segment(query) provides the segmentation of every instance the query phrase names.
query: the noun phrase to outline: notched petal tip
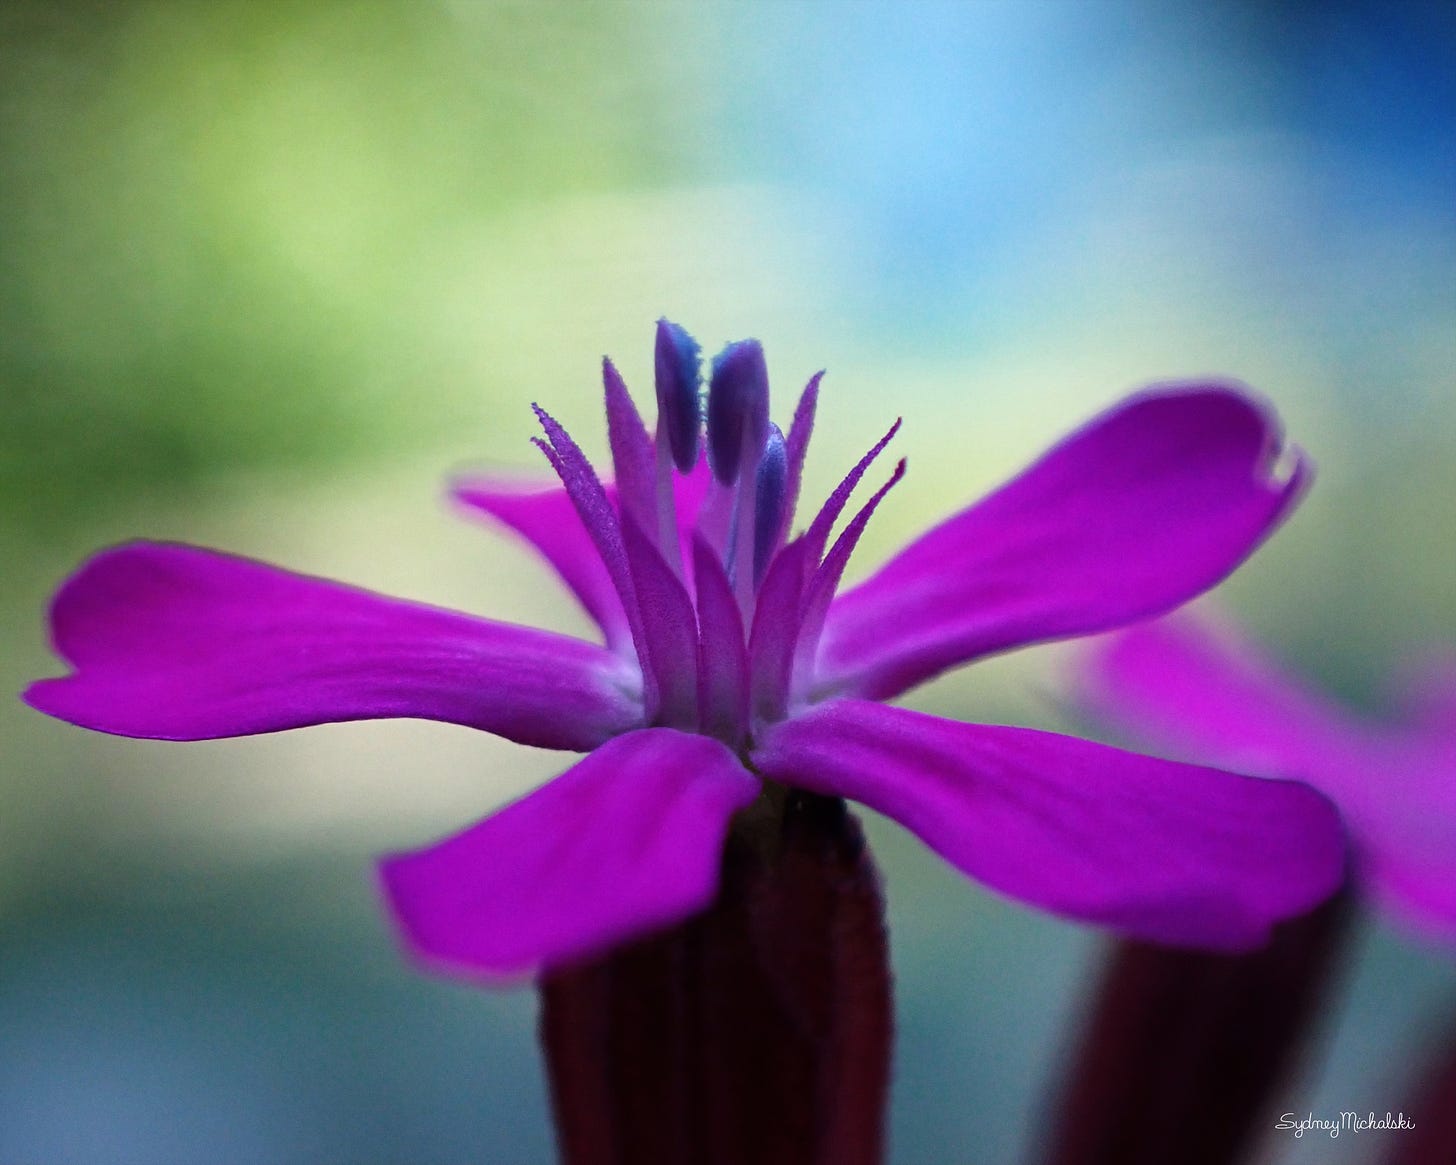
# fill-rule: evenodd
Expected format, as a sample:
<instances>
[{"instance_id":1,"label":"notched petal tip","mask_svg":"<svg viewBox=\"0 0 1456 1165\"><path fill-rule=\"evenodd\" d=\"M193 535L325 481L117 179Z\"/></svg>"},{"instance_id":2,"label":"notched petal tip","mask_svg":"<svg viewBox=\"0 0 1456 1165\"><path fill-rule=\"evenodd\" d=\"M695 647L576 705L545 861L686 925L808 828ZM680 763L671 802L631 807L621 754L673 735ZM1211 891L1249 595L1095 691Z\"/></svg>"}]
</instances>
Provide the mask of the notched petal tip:
<instances>
[{"instance_id":1,"label":"notched petal tip","mask_svg":"<svg viewBox=\"0 0 1456 1165\"><path fill-rule=\"evenodd\" d=\"M1156 383L1132 394L1086 424L1067 439L1121 416L1143 414L1175 435L1180 430L1195 438L1201 453L1228 446L1240 448L1250 459L1257 477L1277 487L1303 480L1313 470L1305 453L1287 440L1280 414L1271 400L1248 385L1234 378L1200 378Z\"/></svg>"},{"instance_id":2,"label":"notched petal tip","mask_svg":"<svg viewBox=\"0 0 1456 1165\"><path fill-rule=\"evenodd\" d=\"M1210 408L1223 412L1222 424L1214 424L1232 439L1248 441L1256 478L1292 501L1297 500L1311 482L1315 467L1307 452L1287 439L1281 417L1272 401L1245 383L1231 378L1215 378L1203 380L1160 384L1134 396L1129 403L1141 397L1202 398Z\"/></svg>"},{"instance_id":3,"label":"notched petal tip","mask_svg":"<svg viewBox=\"0 0 1456 1165\"><path fill-rule=\"evenodd\" d=\"M137 543L105 552L88 562L60 588L52 605L52 641L75 674L27 689L26 702L48 714L100 732L153 739L188 740L242 736L332 722L408 717L463 724L529 744L580 750L640 723L640 708L623 682L623 660L595 644L386 596L215 551L177 544Z\"/></svg>"},{"instance_id":4,"label":"notched petal tip","mask_svg":"<svg viewBox=\"0 0 1456 1165\"><path fill-rule=\"evenodd\" d=\"M1290 443L1273 450L1264 468L1262 478L1267 487L1281 499L1276 516L1281 520L1292 512L1302 501L1313 484L1316 472L1315 463L1300 446Z\"/></svg>"}]
</instances>

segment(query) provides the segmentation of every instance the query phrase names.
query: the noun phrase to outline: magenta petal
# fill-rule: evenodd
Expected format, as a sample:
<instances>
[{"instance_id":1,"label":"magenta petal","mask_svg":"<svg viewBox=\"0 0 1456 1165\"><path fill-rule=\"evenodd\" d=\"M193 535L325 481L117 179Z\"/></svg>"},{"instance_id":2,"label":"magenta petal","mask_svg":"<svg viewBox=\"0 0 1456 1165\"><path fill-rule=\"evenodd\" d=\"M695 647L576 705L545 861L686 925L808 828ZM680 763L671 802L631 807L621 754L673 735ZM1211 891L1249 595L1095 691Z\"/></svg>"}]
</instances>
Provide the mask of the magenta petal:
<instances>
[{"instance_id":1,"label":"magenta petal","mask_svg":"<svg viewBox=\"0 0 1456 1165\"><path fill-rule=\"evenodd\" d=\"M1389 733L1372 739L1366 748L1336 759L1342 761L1300 776L1333 797L1348 819L1360 887L1411 929L1449 944L1456 943L1456 736L1436 737L1419 732Z\"/></svg>"},{"instance_id":2,"label":"magenta petal","mask_svg":"<svg viewBox=\"0 0 1456 1165\"><path fill-rule=\"evenodd\" d=\"M694 540L693 557L699 627L698 700L701 731L716 738L732 741L740 740L747 727L749 696L749 663L741 614L724 569L715 552L701 536Z\"/></svg>"},{"instance_id":3,"label":"magenta petal","mask_svg":"<svg viewBox=\"0 0 1456 1165\"><path fill-rule=\"evenodd\" d=\"M833 527L863 475L895 436L902 424L898 418L891 427L873 447L868 451L834 490L814 518L804 536L808 551L810 571L818 566Z\"/></svg>"},{"instance_id":4,"label":"magenta petal","mask_svg":"<svg viewBox=\"0 0 1456 1165\"><path fill-rule=\"evenodd\" d=\"M550 564L602 630L608 646L623 652L631 646L631 632L620 598L591 537L566 490L555 482L530 488L504 479L473 477L454 482L451 491L456 500L468 508L491 516L530 542Z\"/></svg>"},{"instance_id":5,"label":"magenta petal","mask_svg":"<svg viewBox=\"0 0 1456 1165\"><path fill-rule=\"evenodd\" d=\"M1456 655L1449 648L1414 659L1401 670L1397 692L1404 713L1413 730L1445 742L1456 751Z\"/></svg>"},{"instance_id":6,"label":"magenta petal","mask_svg":"<svg viewBox=\"0 0 1456 1165\"><path fill-rule=\"evenodd\" d=\"M787 455L788 471L786 489L785 521L777 539L781 546L790 533L789 525L798 503L802 481L802 474L812 433L817 406L819 386L824 374L821 370L811 378L802 393L796 406L787 439Z\"/></svg>"},{"instance_id":7,"label":"magenta petal","mask_svg":"<svg viewBox=\"0 0 1456 1165\"><path fill-rule=\"evenodd\" d=\"M603 360L603 374L608 432L621 511L635 520L644 533L654 537L657 531L656 470L656 452L625 383L611 361Z\"/></svg>"},{"instance_id":8,"label":"magenta petal","mask_svg":"<svg viewBox=\"0 0 1456 1165\"><path fill-rule=\"evenodd\" d=\"M577 444L557 421L536 404L533 408L548 440L534 439L537 445L557 472L617 591L625 613L639 660L643 661L644 703L650 718L656 714L659 696L653 671L646 663L648 652L632 574L623 540L620 518L596 472Z\"/></svg>"},{"instance_id":9,"label":"magenta petal","mask_svg":"<svg viewBox=\"0 0 1456 1165\"><path fill-rule=\"evenodd\" d=\"M1456 945L1456 862L1451 849L1453 829L1447 828L1443 840L1447 848L1406 855L1400 847L1366 848L1359 870L1364 885L1375 901L1409 932L1451 947Z\"/></svg>"},{"instance_id":10,"label":"magenta petal","mask_svg":"<svg viewBox=\"0 0 1456 1165\"><path fill-rule=\"evenodd\" d=\"M673 500L679 543L680 561L686 563L693 562L693 546L706 500L713 482L712 474L704 451L691 472L686 474L674 473L671 478ZM684 571L686 580L691 580L693 571Z\"/></svg>"},{"instance_id":11,"label":"magenta petal","mask_svg":"<svg viewBox=\"0 0 1456 1165\"><path fill-rule=\"evenodd\" d=\"M632 732L608 742L555 780L462 833L426 849L381 861L383 890L406 941L419 958L448 970L502 976L573 961L676 921L709 906L717 888L722 845L731 815L755 799L760 786L724 745L708 738L659 728Z\"/></svg>"},{"instance_id":12,"label":"magenta petal","mask_svg":"<svg viewBox=\"0 0 1456 1165\"><path fill-rule=\"evenodd\" d=\"M1346 817L1356 855L1356 874L1365 890L1415 929L1450 942L1456 934L1456 724L1431 720L1410 731L1375 728L1304 688L1230 629L1180 614L1102 638L1082 654L1077 678L1079 702L1158 750L1258 775L1304 780L1334 798ZM1431 686L1427 698L1439 698L1440 688Z\"/></svg>"},{"instance_id":13,"label":"magenta petal","mask_svg":"<svg viewBox=\"0 0 1456 1165\"><path fill-rule=\"evenodd\" d=\"M843 698L776 727L752 760L763 775L811 791L853 798L901 822L956 867L998 891L1068 917L1159 942L1224 950L1249 949L1266 939L1271 924L1307 910L1332 893L1343 876L1343 843L1338 815L1326 799L1300 784L1262 780L1132 754L1086 741L1027 729L962 724L875 703Z\"/></svg>"},{"instance_id":14,"label":"magenta petal","mask_svg":"<svg viewBox=\"0 0 1456 1165\"><path fill-rule=\"evenodd\" d=\"M801 605L802 619L794 652L794 683L801 688L811 684L812 665L825 619L847 564L876 509L887 493L903 478L907 465L906 459L900 459L891 477L862 507L846 526L806 585Z\"/></svg>"},{"instance_id":15,"label":"magenta petal","mask_svg":"<svg viewBox=\"0 0 1456 1165\"><path fill-rule=\"evenodd\" d=\"M807 537L801 537L786 545L773 559L759 593L750 633L749 652L751 675L751 709L755 721L772 723L786 714L790 695L795 651L801 629L801 606L806 578L811 568Z\"/></svg>"},{"instance_id":16,"label":"magenta petal","mask_svg":"<svg viewBox=\"0 0 1456 1165\"><path fill-rule=\"evenodd\" d=\"M1136 395L1071 435L1021 475L915 541L868 580L835 600L828 617L818 666L821 689L887 699L948 668L1010 647L1107 630L1169 610L1216 584L1239 564L1283 518L1300 495L1309 467L1297 458L1288 476L1279 474L1280 430L1270 409L1238 390L1216 386L1153 390Z\"/></svg>"},{"instance_id":17,"label":"magenta petal","mask_svg":"<svg viewBox=\"0 0 1456 1165\"><path fill-rule=\"evenodd\" d=\"M689 474L673 474L674 502L680 528L683 532L686 547L690 549L692 532L696 525L712 482L712 474L704 453Z\"/></svg>"},{"instance_id":18,"label":"magenta petal","mask_svg":"<svg viewBox=\"0 0 1456 1165\"><path fill-rule=\"evenodd\" d=\"M689 729L697 725L697 686L698 630L694 608L681 580L676 576L654 544L629 515L624 513L622 523L624 544L636 590L646 649L643 671L650 669L659 701L653 720L668 726Z\"/></svg>"},{"instance_id":19,"label":"magenta petal","mask_svg":"<svg viewBox=\"0 0 1456 1165\"><path fill-rule=\"evenodd\" d=\"M1365 771L1362 785L1347 777L1340 789L1330 789L1343 808L1348 801L1353 831L1362 847L1360 872L1372 893L1414 930L1449 944L1456 943L1456 720L1442 719L1419 721L1412 732L1386 746L1381 768Z\"/></svg>"},{"instance_id":20,"label":"magenta petal","mask_svg":"<svg viewBox=\"0 0 1456 1165\"><path fill-rule=\"evenodd\" d=\"M32 684L25 699L40 711L85 727L126 736L185 740L247 735L321 723L372 718L415 717L459 723L540 747L586 750L642 722L640 697L629 696L630 670L615 654L583 641L395 599L224 554L181 545L138 542L104 552L87 563L56 595L51 612L54 647L76 669L73 675Z\"/></svg>"},{"instance_id":21,"label":"magenta petal","mask_svg":"<svg viewBox=\"0 0 1456 1165\"><path fill-rule=\"evenodd\" d=\"M1368 841L1369 827L1399 816L1401 807L1408 806L1433 755L1395 732L1381 732L1305 688L1231 628L1182 612L1093 640L1077 658L1075 681L1077 703L1141 743L1170 756L1214 764L1261 777L1294 779L1311 783L1337 800L1361 843ZM1455 796L1443 817L1456 825Z\"/></svg>"}]
</instances>

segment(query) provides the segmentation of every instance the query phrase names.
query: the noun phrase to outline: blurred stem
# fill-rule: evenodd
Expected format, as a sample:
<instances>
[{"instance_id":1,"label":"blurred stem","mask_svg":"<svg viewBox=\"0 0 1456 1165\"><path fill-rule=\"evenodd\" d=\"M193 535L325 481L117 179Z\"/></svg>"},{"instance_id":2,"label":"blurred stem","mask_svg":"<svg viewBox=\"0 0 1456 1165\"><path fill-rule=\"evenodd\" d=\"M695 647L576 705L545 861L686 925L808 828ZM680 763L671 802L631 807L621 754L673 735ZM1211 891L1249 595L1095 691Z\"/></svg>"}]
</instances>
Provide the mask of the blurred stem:
<instances>
[{"instance_id":1,"label":"blurred stem","mask_svg":"<svg viewBox=\"0 0 1456 1165\"><path fill-rule=\"evenodd\" d=\"M892 1033L891 987L880 884L859 825L839 800L775 790L737 818L726 842L720 896L705 914L584 965L542 977L540 1033L547 1063L562 1160L570 1165L870 1165L881 1161Z\"/></svg>"},{"instance_id":2,"label":"blurred stem","mask_svg":"<svg viewBox=\"0 0 1456 1165\"><path fill-rule=\"evenodd\" d=\"M1456 1160L1456 1025L1448 1026L1446 1043L1439 1053L1428 1061L1416 1092L1413 1109L1403 1112L1413 1123L1413 1129L1381 1133L1389 1141L1390 1151L1384 1159L1391 1165L1449 1165Z\"/></svg>"},{"instance_id":3,"label":"blurred stem","mask_svg":"<svg viewBox=\"0 0 1456 1165\"><path fill-rule=\"evenodd\" d=\"M1139 942L1121 942L1112 953L1076 1058L1066 1078L1045 1165L1225 1165L1240 1160L1259 1132L1278 1088L1294 1064L1336 965L1351 918L1350 893L1343 891L1315 911L1280 925L1265 949L1235 956L1172 949Z\"/></svg>"}]
</instances>

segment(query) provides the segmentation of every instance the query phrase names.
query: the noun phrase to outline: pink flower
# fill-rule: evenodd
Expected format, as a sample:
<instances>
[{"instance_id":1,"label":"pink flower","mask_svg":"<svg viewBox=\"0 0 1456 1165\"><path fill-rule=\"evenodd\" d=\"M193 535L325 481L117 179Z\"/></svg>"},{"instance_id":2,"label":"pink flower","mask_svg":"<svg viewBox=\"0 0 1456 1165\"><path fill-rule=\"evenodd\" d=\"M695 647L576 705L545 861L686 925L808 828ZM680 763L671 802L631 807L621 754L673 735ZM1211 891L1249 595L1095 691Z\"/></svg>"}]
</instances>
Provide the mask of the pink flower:
<instances>
[{"instance_id":1,"label":"pink flower","mask_svg":"<svg viewBox=\"0 0 1456 1165\"><path fill-rule=\"evenodd\" d=\"M1358 886L1409 927L1448 942L1456 941L1456 665L1425 668L1412 690L1403 724L1370 724L1288 676L1233 629L1183 614L1125 630L1091 646L1080 662L1078 681L1081 701L1154 747L1247 773L1306 782L1331 796L1347 818Z\"/></svg>"},{"instance_id":2,"label":"pink flower","mask_svg":"<svg viewBox=\"0 0 1456 1165\"><path fill-rule=\"evenodd\" d=\"M1234 950L1262 942L1271 924L1325 898L1341 879L1342 843L1335 811L1314 791L1136 755L1039 730L958 723L881 703L948 669L1019 645L1111 629L1170 609L1219 582L1277 525L1299 496L1307 472L1275 477L1281 441L1273 414L1239 390L1220 386L1161 387L1135 395L1070 436L1021 475L917 539L858 587L837 594L849 554L904 463L830 539L853 490L899 425L871 449L798 537L789 538L820 382L808 383L786 437L770 421L764 354L755 340L731 345L713 362L703 428L698 345L666 320L656 333L657 436L650 436L612 363L603 369L615 487L605 488L571 436L541 409L542 449L562 483L527 493L487 479L458 483L455 497L533 543L601 628L604 645L389 598L199 548L139 542L100 553L62 587L51 608L54 645L74 674L32 685L25 698L40 711L88 728L125 735L180 740L234 736L365 717L422 717L468 725L534 746L589 753L557 779L452 838L381 862L383 888L409 948L430 964L465 973L509 974L569 962L696 913L714 899L727 823L770 782L859 801L901 822L958 868L996 890L1063 915L1165 942Z\"/></svg>"}]
</instances>

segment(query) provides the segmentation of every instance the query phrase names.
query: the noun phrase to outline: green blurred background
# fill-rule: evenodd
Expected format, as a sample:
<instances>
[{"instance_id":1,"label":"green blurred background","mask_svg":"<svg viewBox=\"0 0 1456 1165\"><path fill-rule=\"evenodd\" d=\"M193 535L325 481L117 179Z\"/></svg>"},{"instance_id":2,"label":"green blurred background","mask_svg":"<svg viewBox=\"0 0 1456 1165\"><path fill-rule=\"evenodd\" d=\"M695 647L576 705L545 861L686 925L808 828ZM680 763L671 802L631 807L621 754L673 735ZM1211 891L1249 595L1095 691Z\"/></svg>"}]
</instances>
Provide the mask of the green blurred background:
<instances>
[{"instance_id":1,"label":"green blurred background","mask_svg":"<svg viewBox=\"0 0 1456 1165\"><path fill-rule=\"evenodd\" d=\"M1374 715L1411 652L1456 641L1456 12L1449 4L1164 2L659 4L6 2L0 22L0 688L58 671L44 644L43 606L56 583L94 548L142 534L214 545L414 598L581 631L583 621L526 554L447 512L439 487L445 471L482 462L536 469L529 402L550 406L595 456L603 452L596 368L608 351L639 391L649 388L652 322L668 313L713 347L749 334L765 342L782 414L809 373L828 367L806 497L820 495L897 414L911 473L877 518L856 561L861 570L950 507L975 498L1094 411L1146 381L1222 373L1270 396L1320 468L1315 490L1287 528L1220 592L1222 602L1313 680ZM552 1155L528 990L493 995L416 976L399 960L373 899L370 856L457 828L557 771L563 760L442 724L356 724L186 747L91 736L6 701L0 720L0 1160L62 1162L532 1162ZM901 1029L892 1128L896 1164L1021 1160L1046 1125L1045 1095L1101 951L1099 936L1004 903L964 882L892 826L870 822L888 885ZM1408 1108L1403 1078L1456 1007L1452 959L1370 920L1292 1109ZM1065 728L1050 650L985 663L912 694L913 706L957 717ZM1279 1160L1358 1160L1376 1146L1364 1142L1270 1142Z\"/></svg>"}]
</instances>

